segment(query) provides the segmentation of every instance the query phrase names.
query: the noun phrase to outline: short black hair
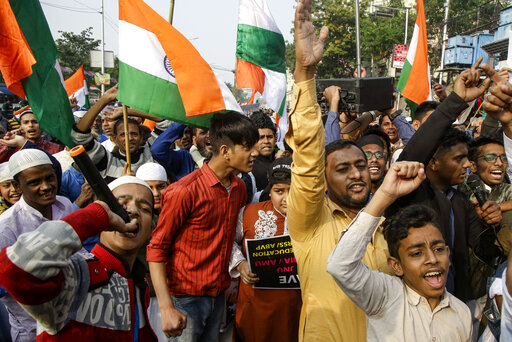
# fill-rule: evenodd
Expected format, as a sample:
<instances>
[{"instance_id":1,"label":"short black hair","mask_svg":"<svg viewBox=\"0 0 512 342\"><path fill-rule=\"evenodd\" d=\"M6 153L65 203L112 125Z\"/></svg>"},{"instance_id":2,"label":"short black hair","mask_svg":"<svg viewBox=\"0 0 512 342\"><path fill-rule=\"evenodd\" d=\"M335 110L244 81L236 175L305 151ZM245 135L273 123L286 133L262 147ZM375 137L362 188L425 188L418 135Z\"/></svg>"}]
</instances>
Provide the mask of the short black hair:
<instances>
[{"instance_id":1,"label":"short black hair","mask_svg":"<svg viewBox=\"0 0 512 342\"><path fill-rule=\"evenodd\" d=\"M230 112L224 113L217 113L212 116L210 127L210 142L213 150L213 154L219 154L221 145L226 145L232 148L236 145L242 145L246 147L251 148L259 141L259 133L253 122L245 116L236 112Z\"/></svg>"},{"instance_id":2,"label":"short black hair","mask_svg":"<svg viewBox=\"0 0 512 342\"><path fill-rule=\"evenodd\" d=\"M197 132L198 128L194 127L192 127L192 135L195 136ZM207 132L210 130L208 129L202 129Z\"/></svg>"},{"instance_id":3,"label":"short black hair","mask_svg":"<svg viewBox=\"0 0 512 342\"><path fill-rule=\"evenodd\" d=\"M466 133L455 128L451 127L446 132L441 141L435 154L436 157L441 157L444 153L448 151L457 144L462 143L469 145L471 139Z\"/></svg>"},{"instance_id":4,"label":"short black hair","mask_svg":"<svg viewBox=\"0 0 512 342\"><path fill-rule=\"evenodd\" d=\"M391 256L400 260L398 252L400 241L408 237L409 229L414 228L419 228L429 224L431 224L439 229L438 217L434 210L424 205L418 204L414 204L401 209L391 217L386 219L383 223L383 234L387 242L389 252Z\"/></svg>"},{"instance_id":5,"label":"short black hair","mask_svg":"<svg viewBox=\"0 0 512 342\"><path fill-rule=\"evenodd\" d=\"M127 123L129 124L133 124L137 125L139 132L139 134L142 134L141 130L141 126L139 122L131 118L127 118ZM113 130L114 135L117 135L117 132L118 126L124 123L124 119L122 118L121 118L117 120L114 125Z\"/></svg>"},{"instance_id":6,"label":"short black hair","mask_svg":"<svg viewBox=\"0 0 512 342\"><path fill-rule=\"evenodd\" d=\"M325 146L325 164L327 164L327 157L332 153L339 150L347 148L351 146L354 146L360 150L363 155L365 160L367 160L366 156L364 152L360 146L359 146L353 141L345 139L339 139L341 140L336 140L332 142Z\"/></svg>"},{"instance_id":7,"label":"short black hair","mask_svg":"<svg viewBox=\"0 0 512 342\"><path fill-rule=\"evenodd\" d=\"M387 149L388 157L391 157L391 144L389 136L384 132L380 126L372 125L374 126L369 126L365 131L364 129L362 136L373 135L371 134L379 136L383 141L384 141L386 149Z\"/></svg>"},{"instance_id":8,"label":"short black hair","mask_svg":"<svg viewBox=\"0 0 512 342\"><path fill-rule=\"evenodd\" d=\"M471 161L476 162L478 158L479 150L479 148L488 144L497 144L503 146L504 146L504 144L502 134L493 134L495 135L491 135L481 136L469 144L469 148L468 159Z\"/></svg>"},{"instance_id":9,"label":"short black hair","mask_svg":"<svg viewBox=\"0 0 512 342\"><path fill-rule=\"evenodd\" d=\"M275 136L276 133L276 129L275 125L272 120L264 111L260 110L253 112L251 116L251 121L253 122L257 129L271 129L273 132Z\"/></svg>"},{"instance_id":10,"label":"short black hair","mask_svg":"<svg viewBox=\"0 0 512 342\"><path fill-rule=\"evenodd\" d=\"M422 121L428 112L432 110L436 110L440 103L436 101L423 101L417 108L414 114L414 120Z\"/></svg>"}]
</instances>

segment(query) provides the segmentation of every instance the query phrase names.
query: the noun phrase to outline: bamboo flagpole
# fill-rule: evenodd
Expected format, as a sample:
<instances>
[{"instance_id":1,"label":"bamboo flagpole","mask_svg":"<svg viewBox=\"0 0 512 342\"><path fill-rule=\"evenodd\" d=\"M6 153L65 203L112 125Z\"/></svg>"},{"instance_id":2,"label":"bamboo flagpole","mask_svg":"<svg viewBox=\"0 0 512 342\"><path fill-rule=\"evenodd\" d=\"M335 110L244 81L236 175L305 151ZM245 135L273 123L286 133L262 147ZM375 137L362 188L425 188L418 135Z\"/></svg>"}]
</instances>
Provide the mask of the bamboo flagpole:
<instances>
[{"instance_id":1,"label":"bamboo flagpole","mask_svg":"<svg viewBox=\"0 0 512 342\"><path fill-rule=\"evenodd\" d=\"M128 120L126 105L124 103L123 106L123 119L124 123L125 139L125 148L127 168L127 173L130 174L131 172L131 161L129 145L129 139Z\"/></svg>"}]
</instances>

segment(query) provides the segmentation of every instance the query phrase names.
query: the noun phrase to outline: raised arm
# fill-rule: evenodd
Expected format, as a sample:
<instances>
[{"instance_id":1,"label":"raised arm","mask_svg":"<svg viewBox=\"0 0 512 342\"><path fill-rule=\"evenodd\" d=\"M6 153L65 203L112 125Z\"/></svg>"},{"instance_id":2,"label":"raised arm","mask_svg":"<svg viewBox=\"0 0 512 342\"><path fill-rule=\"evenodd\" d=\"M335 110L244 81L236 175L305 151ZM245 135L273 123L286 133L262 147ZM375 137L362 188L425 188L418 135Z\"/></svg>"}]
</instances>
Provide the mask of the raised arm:
<instances>
[{"instance_id":1,"label":"raised arm","mask_svg":"<svg viewBox=\"0 0 512 342\"><path fill-rule=\"evenodd\" d=\"M126 108L127 114L129 116L134 116L142 118L151 120L156 122L160 122L164 120L163 119L140 111L129 107ZM112 116L112 120L117 120L123 116L123 109L122 107L118 107L114 109Z\"/></svg>"},{"instance_id":2,"label":"raised arm","mask_svg":"<svg viewBox=\"0 0 512 342\"><path fill-rule=\"evenodd\" d=\"M370 270L361 260L365 254L368 245L385 209L398 198L411 192L418 187L425 178L425 172L422 164L415 162L397 162L391 166L383 182L368 205L352 222L346 230L329 257L327 264L327 271L331 274L338 285L349 298L368 315L376 314L399 292L397 284L392 277L377 271Z\"/></svg>"},{"instance_id":3,"label":"raised arm","mask_svg":"<svg viewBox=\"0 0 512 342\"><path fill-rule=\"evenodd\" d=\"M297 5L295 17L295 29L296 61L294 95L295 99L289 118L290 127L286 136L286 140L294 151L292 167L292 180L290 192L288 199L288 225L290 229L290 236L296 240L304 240L310 235L324 203L325 189L324 133L320 108L316 100L316 91L314 79L316 65L322 57L324 43L327 37L328 29L323 27L317 39L311 19L312 0L301 0Z\"/></svg>"},{"instance_id":4,"label":"raised arm","mask_svg":"<svg viewBox=\"0 0 512 342\"><path fill-rule=\"evenodd\" d=\"M470 69L467 69L457 76L454 86L454 91L443 101L426 121L411 138L401 154L398 160L416 161L427 164L435 152L446 131L456 119L462 111L468 107L467 102L472 101L483 94L489 86L491 80L488 78L479 86L480 74L478 67L483 59L480 58ZM492 69L486 64L482 64L481 67L488 75Z\"/></svg>"},{"instance_id":5,"label":"raised arm","mask_svg":"<svg viewBox=\"0 0 512 342\"><path fill-rule=\"evenodd\" d=\"M117 96L118 84L105 92L100 98L86 113L80 120L76 125L76 127L79 131L84 132L88 131L92 126L97 116L103 109L106 106L112 101L116 100Z\"/></svg>"},{"instance_id":6,"label":"raised arm","mask_svg":"<svg viewBox=\"0 0 512 342\"><path fill-rule=\"evenodd\" d=\"M35 231L21 235L12 246L4 248L0 253L0 285L34 317L49 334L56 334L67 322L69 313L76 312L81 301L76 301L76 297L85 297L89 286L89 278L88 269L84 256L75 254L82 246L82 242L108 228L113 227L122 232L132 231L136 229L135 220L126 225L120 217L112 213L104 203L94 203L85 208L78 210L59 221L47 221L40 225Z\"/></svg>"}]
</instances>

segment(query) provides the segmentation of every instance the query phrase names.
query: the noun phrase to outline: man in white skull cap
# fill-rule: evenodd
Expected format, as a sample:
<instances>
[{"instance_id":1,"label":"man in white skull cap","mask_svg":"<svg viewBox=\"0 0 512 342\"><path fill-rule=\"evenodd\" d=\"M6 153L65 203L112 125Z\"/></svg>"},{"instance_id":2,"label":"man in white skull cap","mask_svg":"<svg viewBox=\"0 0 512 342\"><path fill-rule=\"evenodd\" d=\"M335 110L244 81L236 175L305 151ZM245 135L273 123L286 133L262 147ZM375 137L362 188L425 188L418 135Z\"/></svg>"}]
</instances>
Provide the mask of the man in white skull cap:
<instances>
[{"instance_id":1,"label":"man in white skull cap","mask_svg":"<svg viewBox=\"0 0 512 342\"><path fill-rule=\"evenodd\" d=\"M91 341L156 341L147 317L148 284L143 267L136 259L137 251L150 236L153 201L152 192L145 182L133 176L123 176L109 184L109 188L132 220L127 224L103 202L97 201L57 221L46 221L32 232L22 235L14 245L3 249L0 253L0 283L37 321L37 341L71 341L75 339ZM100 233L100 241L90 253L77 253L86 239Z\"/></svg>"},{"instance_id":2,"label":"man in white skull cap","mask_svg":"<svg viewBox=\"0 0 512 342\"><path fill-rule=\"evenodd\" d=\"M161 200L162 192L168 187L169 183L166 171L164 167L157 163L145 163L137 171L136 176L146 182L153 192L154 203L153 220L152 228L155 229L159 217L161 206ZM150 290L150 300L148 314L151 326L160 341L167 341L167 339L161 328L161 314L158 305L157 299L154 290L151 285ZM146 248L149 243L149 239L139 251L137 258L148 267L146 259ZM150 276L148 271L147 275Z\"/></svg>"},{"instance_id":3,"label":"man in white skull cap","mask_svg":"<svg viewBox=\"0 0 512 342\"><path fill-rule=\"evenodd\" d=\"M21 234L34 231L39 225L49 220L58 220L75 211L72 204L66 197L57 196L57 176L52 166L52 162L45 152L35 149L23 149L13 154L8 162L9 170L13 178L19 185L23 197L0 216L0 249L15 243ZM10 295L6 295L2 299L9 313L9 319L11 326L11 335L14 342L34 341L36 336L36 321L22 309Z\"/></svg>"},{"instance_id":4,"label":"man in white skull cap","mask_svg":"<svg viewBox=\"0 0 512 342\"><path fill-rule=\"evenodd\" d=\"M153 213L157 215L160 213L161 205L161 195L164 190L168 187L169 183L166 171L164 167L157 163L149 162L144 164L137 170L136 177L137 177L143 180L149 185L152 190L154 198L154 206L155 212Z\"/></svg>"}]
</instances>

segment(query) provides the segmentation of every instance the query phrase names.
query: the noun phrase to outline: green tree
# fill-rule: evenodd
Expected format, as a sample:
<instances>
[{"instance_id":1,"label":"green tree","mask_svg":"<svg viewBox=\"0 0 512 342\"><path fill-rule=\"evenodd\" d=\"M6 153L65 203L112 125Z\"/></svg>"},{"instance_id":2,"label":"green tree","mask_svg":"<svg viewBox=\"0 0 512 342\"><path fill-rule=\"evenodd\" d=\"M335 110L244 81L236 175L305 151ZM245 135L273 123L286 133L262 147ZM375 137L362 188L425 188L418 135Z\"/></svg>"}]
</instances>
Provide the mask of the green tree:
<instances>
[{"instance_id":1,"label":"green tree","mask_svg":"<svg viewBox=\"0 0 512 342\"><path fill-rule=\"evenodd\" d=\"M72 32L58 31L61 37L56 40L56 45L59 52L59 62L62 67L69 67L74 73L82 64L86 69L90 64L90 51L96 49L100 46L100 40L92 39L92 27L90 27L76 34Z\"/></svg>"}]
</instances>

